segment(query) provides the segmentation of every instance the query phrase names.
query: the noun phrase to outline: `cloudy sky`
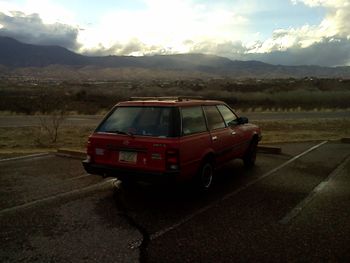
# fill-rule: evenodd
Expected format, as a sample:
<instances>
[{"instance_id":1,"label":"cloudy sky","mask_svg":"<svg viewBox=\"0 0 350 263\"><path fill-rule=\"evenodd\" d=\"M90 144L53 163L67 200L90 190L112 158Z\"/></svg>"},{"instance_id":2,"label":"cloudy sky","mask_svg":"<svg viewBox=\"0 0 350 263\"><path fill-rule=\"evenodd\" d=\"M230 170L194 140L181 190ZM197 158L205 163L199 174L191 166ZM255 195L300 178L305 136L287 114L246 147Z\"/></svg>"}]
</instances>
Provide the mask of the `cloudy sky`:
<instances>
[{"instance_id":1,"label":"cloudy sky","mask_svg":"<svg viewBox=\"0 0 350 263\"><path fill-rule=\"evenodd\" d=\"M157 54L198 53L212 54L240 60L258 60L272 64L295 65L350 66L350 0L202 0L101 0L97 1L71 0L0 0L0 35L12 37L27 43L47 45L59 45L79 53L91 55L132 55L136 56Z\"/></svg>"}]
</instances>

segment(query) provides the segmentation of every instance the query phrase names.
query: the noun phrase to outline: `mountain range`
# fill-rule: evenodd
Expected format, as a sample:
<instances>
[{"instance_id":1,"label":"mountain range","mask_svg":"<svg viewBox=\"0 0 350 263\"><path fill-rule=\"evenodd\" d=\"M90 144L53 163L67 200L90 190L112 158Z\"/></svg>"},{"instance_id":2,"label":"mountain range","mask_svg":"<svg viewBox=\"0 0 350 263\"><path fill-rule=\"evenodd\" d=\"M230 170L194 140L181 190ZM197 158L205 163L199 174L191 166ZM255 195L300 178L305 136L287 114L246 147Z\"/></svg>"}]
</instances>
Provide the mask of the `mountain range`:
<instances>
[{"instance_id":1,"label":"mountain range","mask_svg":"<svg viewBox=\"0 0 350 263\"><path fill-rule=\"evenodd\" d=\"M0 37L0 76L30 76L38 78L77 79L114 80L118 79L185 78L204 78L217 77L240 78L287 78L291 77L296 78L310 77L329 78L350 78L350 67L293 66L273 65L264 63L257 61L236 61L226 58L212 55L196 54L157 55L136 57L132 56L103 56L98 57L81 55L59 46L45 46L22 43L14 39L7 37Z\"/></svg>"}]
</instances>

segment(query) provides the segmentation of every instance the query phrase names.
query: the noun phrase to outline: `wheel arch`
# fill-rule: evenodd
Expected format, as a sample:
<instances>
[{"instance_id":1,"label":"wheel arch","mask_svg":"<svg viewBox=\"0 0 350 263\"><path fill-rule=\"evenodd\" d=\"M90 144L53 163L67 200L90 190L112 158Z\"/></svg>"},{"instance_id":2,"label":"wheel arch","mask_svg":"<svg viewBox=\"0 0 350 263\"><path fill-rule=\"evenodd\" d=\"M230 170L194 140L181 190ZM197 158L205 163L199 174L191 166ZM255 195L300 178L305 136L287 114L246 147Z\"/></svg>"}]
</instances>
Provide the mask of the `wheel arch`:
<instances>
[{"instance_id":1,"label":"wheel arch","mask_svg":"<svg viewBox=\"0 0 350 263\"><path fill-rule=\"evenodd\" d=\"M214 163L215 163L215 155L213 150L209 150L203 154L201 160L201 165L206 162L208 161Z\"/></svg>"},{"instance_id":2,"label":"wheel arch","mask_svg":"<svg viewBox=\"0 0 350 263\"><path fill-rule=\"evenodd\" d=\"M256 132L255 131L252 135L252 137L251 142L256 141L254 140L259 141L259 134Z\"/></svg>"}]
</instances>

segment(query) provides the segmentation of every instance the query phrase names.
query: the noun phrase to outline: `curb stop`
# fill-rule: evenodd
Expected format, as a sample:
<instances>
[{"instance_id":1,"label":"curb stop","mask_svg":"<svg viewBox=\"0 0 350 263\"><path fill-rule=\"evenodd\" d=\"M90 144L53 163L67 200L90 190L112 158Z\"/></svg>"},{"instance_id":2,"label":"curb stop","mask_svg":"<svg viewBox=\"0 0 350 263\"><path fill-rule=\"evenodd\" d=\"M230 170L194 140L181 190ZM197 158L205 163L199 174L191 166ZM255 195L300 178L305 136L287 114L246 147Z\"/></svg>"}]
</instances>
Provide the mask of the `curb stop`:
<instances>
[{"instance_id":1,"label":"curb stop","mask_svg":"<svg viewBox=\"0 0 350 263\"><path fill-rule=\"evenodd\" d=\"M65 157L76 159L81 159L81 160L85 159L86 155L87 154L83 151L74 150L64 149L58 149L56 153L56 156Z\"/></svg>"},{"instance_id":2,"label":"curb stop","mask_svg":"<svg viewBox=\"0 0 350 263\"><path fill-rule=\"evenodd\" d=\"M281 154L282 150L281 147L267 146L258 146L258 152L262 153L273 154Z\"/></svg>"}]
</instances>

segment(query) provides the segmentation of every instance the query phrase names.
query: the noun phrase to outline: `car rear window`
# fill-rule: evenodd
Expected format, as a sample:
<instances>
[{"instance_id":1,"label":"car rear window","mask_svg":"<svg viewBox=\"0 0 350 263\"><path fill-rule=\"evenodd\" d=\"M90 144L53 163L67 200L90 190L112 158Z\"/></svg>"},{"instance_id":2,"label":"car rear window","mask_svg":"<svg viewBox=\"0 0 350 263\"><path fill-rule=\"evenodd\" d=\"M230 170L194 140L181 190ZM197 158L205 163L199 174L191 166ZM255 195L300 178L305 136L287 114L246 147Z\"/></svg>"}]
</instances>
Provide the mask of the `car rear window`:
<instances>
[{"instance_id":1,"label":"car rear window","mask_svg":"<svg viewBox=\"0 0 350 263\"><path fill-rule=\"evenodd\" d=\"M141 106L143 107L135 106L124 106L115 108L105 120L100 125L95 132L104 132L120 134L128 134L159 137L174 137L177 135L175 122L177 108L173 107L161 107Z\"/></svg>"}]
</instances>

